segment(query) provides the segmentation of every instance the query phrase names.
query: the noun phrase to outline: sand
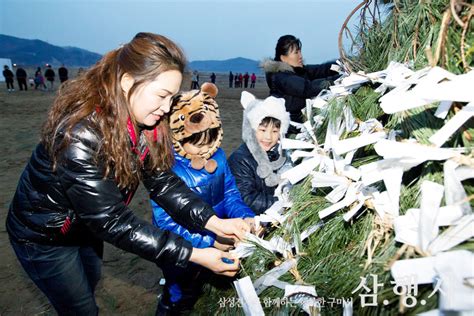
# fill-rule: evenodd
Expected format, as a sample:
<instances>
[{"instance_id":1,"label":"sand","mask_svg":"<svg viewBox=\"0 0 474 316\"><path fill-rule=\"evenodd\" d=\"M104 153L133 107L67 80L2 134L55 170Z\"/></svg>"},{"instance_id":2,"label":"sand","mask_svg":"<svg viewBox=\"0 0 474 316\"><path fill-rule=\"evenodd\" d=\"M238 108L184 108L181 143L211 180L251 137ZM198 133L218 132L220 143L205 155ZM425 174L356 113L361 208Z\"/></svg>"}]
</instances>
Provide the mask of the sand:
<instances>
[{"instance_id":1,"label":"sand","mask_svg":"<svg viewBox=\"0 0 474 316\"><path fill-rule=\"evenodd\" d=\"M17 260L9 243L4 224L10 202L14 194L18 180L39 138L40 129L55 96L56 91L42 91L31 89L27 91L18 91L18 85L15 81L16 92L7 93L5 82L0 84L0 107L1 111L0 124L2 143L0 157L0 276L0 316L13 315L55 315L54 311L45 297L26 275ZM156 265L133 254L127 253L106 243L103 265L102 278L96 290L96 298L102 315L153 315L160 287L161 272ZM241 144L242 108L239 101L242 90L246 90L255 94L259 99L268 96L268 89L263 77L259 77L255 89L228 89L227 74L217 74L217 83L219 90L217 101L220 107L224 136L222 147L228 155ZM131 204L137 216L150 220L151 216L151 208L144 188L140 187ZM190 89L189 77L184 78L182 90ZM208 80L209 74L200 74L200 82ZM33 74L33 69L27 69L29 74ZM56 89L59 81L55 81ZM77 70L70 71L75 74Z\"/></svg>"}]
</instances>

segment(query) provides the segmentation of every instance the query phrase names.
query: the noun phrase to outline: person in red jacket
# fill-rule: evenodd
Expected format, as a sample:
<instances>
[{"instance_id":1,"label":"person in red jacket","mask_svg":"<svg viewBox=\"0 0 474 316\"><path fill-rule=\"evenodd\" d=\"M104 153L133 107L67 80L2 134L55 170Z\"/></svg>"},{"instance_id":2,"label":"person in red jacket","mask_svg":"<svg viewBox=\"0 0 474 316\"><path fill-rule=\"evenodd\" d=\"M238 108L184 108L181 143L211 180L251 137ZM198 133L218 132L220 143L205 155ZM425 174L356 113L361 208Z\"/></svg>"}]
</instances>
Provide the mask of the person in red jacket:
<instances>
[{"instance_id":1,"label":"person in red jacket","mask_svg":"<svg viewBox=\"0 0 474 316\"><path fill-rule=\"evenodd\" d=\"M255 73L252 73L251 78L250 76L251 82L250 88L255 88L256 81L257 77L256 77Z\"/></svg>"},{"instance_id":2,"label":"person in red jacket","mask_svg":"<svg viewBox=\"0 0 474 316\"><path fill-rule=\"evenodd\" d=\"M149 192L150 198L163 208L179 224L196 231L210 231L225 238L242 239L250 227L241 219L218 219L213 209L188 188L180 178L170 171L173 160L168 118L171 99L180 87L186 62L182 49L166 37L150 33L138 33L129 43L108 53L94 66L85 73L62 87L49 113L38 144L21 176L7 216L6 226L11 244L22 266L30 278L47 297L59 315L98 315L98 308L93 294L101 274L103 240L122 249L136 254L161 266L170 265L184 268L191 262L201 265L216 273L232 276L238 271L239 261L229 254L214 248L197 249L179 235L156 228L145 219L138 218L128 205L141 180Z\"/></svg>"}]
</instances>

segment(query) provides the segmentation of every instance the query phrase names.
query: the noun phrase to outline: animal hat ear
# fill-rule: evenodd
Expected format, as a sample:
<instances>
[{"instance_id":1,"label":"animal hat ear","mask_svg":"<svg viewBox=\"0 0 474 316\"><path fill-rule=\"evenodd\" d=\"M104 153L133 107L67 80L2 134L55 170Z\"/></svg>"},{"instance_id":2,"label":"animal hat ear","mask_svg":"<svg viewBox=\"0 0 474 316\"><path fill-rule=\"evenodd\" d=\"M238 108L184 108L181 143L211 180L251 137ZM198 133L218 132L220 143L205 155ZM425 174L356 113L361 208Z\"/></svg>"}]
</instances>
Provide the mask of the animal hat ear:
<instances>
[{"instance_id":1,"label":"animal hat ear","mask_svg":"<svg viewBox=\"0 0 474 316\"><path fill-rule=\"evenodd\" d=\"M216 85L212 83L208 82L206 82L202 84L200 89L202 93L203 92L206 93L215 99L218 93L218 89Z\"/></svg>"},{"instance_id":2,"label":"animal hat ear","mask_svg":"<svg viewBox=\"0 0 474 316\"><path fill-rule=\"evenodd\" d=\"M242 105L245 110L249 104L256 99L255 96L250 93L246 91L243 91L241 95L241 100L240 100Z\"/></svg>"}]
</instances>

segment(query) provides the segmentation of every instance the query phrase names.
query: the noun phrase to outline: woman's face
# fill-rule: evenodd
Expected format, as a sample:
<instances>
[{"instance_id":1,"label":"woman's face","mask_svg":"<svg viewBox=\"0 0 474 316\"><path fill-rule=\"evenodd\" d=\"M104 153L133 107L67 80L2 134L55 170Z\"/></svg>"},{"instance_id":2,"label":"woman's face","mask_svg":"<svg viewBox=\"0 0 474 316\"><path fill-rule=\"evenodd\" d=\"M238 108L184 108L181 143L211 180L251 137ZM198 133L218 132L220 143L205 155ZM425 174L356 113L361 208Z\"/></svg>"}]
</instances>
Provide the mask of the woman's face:
<instances>
[{"instance_id":1,"label":"woman's face","mask_svg":"<svg viewBox=\"0 0 474 316\"><path fill-rule=\"evenodd\" d=\"M281 55L280 57L281 61L285 62L293 67L303 67L303 60L301 50L297 49L296 47L292 47L289 52L285 55Z\"/></svg>"},{"instance_id":2,"label":"woman's face","mask_svg":"<svg viewBox=\"0 0 474 316\"><path fill-rule=\"evenodd\" d=\"M279 128L272 124L268 124L267 126L260 124L257 129L256 133L256 137L258 142L260 146L264 151L268 151L276 145L279 139L280 135L280 128Z\"/></svg>"},{"instance_id":3,"label":"woman's face","mask_svg":"<svg viewBox=\"0 0 474 316\"><path fill-rule=\"evenodd\" d=\"M130 99L130 109L137 123L150 127L156 125L163 115L169 112L170 108L171 99L179 90L182 79L182 74L177 70L169 70L158 75L153 81L146 83L135 90ZM126 73L122 78L121 84L125 94L127 96L128 92L134 83L134 79Z\"/></svg>"}]
</instances>

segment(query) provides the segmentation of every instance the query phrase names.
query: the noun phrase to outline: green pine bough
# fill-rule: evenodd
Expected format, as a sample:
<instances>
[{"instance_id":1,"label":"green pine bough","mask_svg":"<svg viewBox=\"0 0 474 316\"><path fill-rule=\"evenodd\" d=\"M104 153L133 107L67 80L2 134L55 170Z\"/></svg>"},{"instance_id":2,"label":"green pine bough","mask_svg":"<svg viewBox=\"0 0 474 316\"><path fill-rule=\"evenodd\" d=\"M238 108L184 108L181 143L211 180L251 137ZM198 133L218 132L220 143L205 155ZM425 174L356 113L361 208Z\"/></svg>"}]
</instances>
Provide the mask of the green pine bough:
<instances>
[{"instance_id":1,"label":"green pine bough","mask_svg":"<svg viewBox=\"0 0 474 316\"><path fill-rule=\"evenodd\" d=\"M354 315L412 315L437 308L439 297L432 284L417 286L416 302L398 293L389 270L395 260L422 257L423 253L412 247L407 247L395 241L393 227L379 219L370 205L365 205L359 214L348 223L341 217L349 208L338 211L335 216L325 220L325 225L301 243L297 239L299 253L294 254L298 261L296 269L284 274L279 280L290 283L315 286L318 296L323 299L321 313L325 315L341 314L344 304L330 304L331 299L352 299ZM373 72L386 68L390 61L406 62L411 64L414 70L437 65L455 74L465 74L474 63L474 21L471 9L466 3L459 4L452 10L449 1L434 0L426 1L397 0L389 1L390 10L383 19L371 24L361 18L361 25L353 43L358 53L344 60L355 71ZM375 117L386 129L399 131L397 140L414 139L421 144L429 144L429 138L462 108L463 104L454 103L445 120L434 117L438 102L421 107L389 115L385 114L379 105L380 94L374 91L377 86L370 84L361 87L350 95L331 100L327 108L314 110L313 115L322 117L314 132L319 144L324 143L329 122L341 116L345 107L349 107L358 123ZM281 226L268 229L264 239L269 240L274 236L279 236L288 242L295 242L295 236L320 221L318 213L331 204L323 197L330 191L326 188L313 189L309 177L292 188L291 195L293 203L288 220ZM411 208L418 208L420 203L420 188L422 181L427 180L443 185L443 161L427 161L404 173L400 197L400 216ZM206 285L202 296L195 309L209 311L215 315L244 315L231 282L215 277L221 281ZM258 247L251 256L242 260L242 269L238 278L249 276L254 281L285 260L279 255ZM299 306L282 304L283 290L270 285L258 296L266 314L275 315L280 313L293 315L302 312ZM473 158L474 123L471 118L442 147L464 147L466 156ZM381 159L375 152L373 146L369 145L356 151L352 165L356 167ZM371 301L370 293L359 287L364 277L367 285L373 292L375 275L379 284L375 302ZM464 180L463 185L472 207L474 207L474 184ZM469 240L451 249L465 249L474 252L474 240ZM358 136L358 131L343 134L341 138ZM374 1L366 1L367 6L380 5ZM378 184L380 192L384 190L383 182Z\"/></svg>"}]
</instances>

